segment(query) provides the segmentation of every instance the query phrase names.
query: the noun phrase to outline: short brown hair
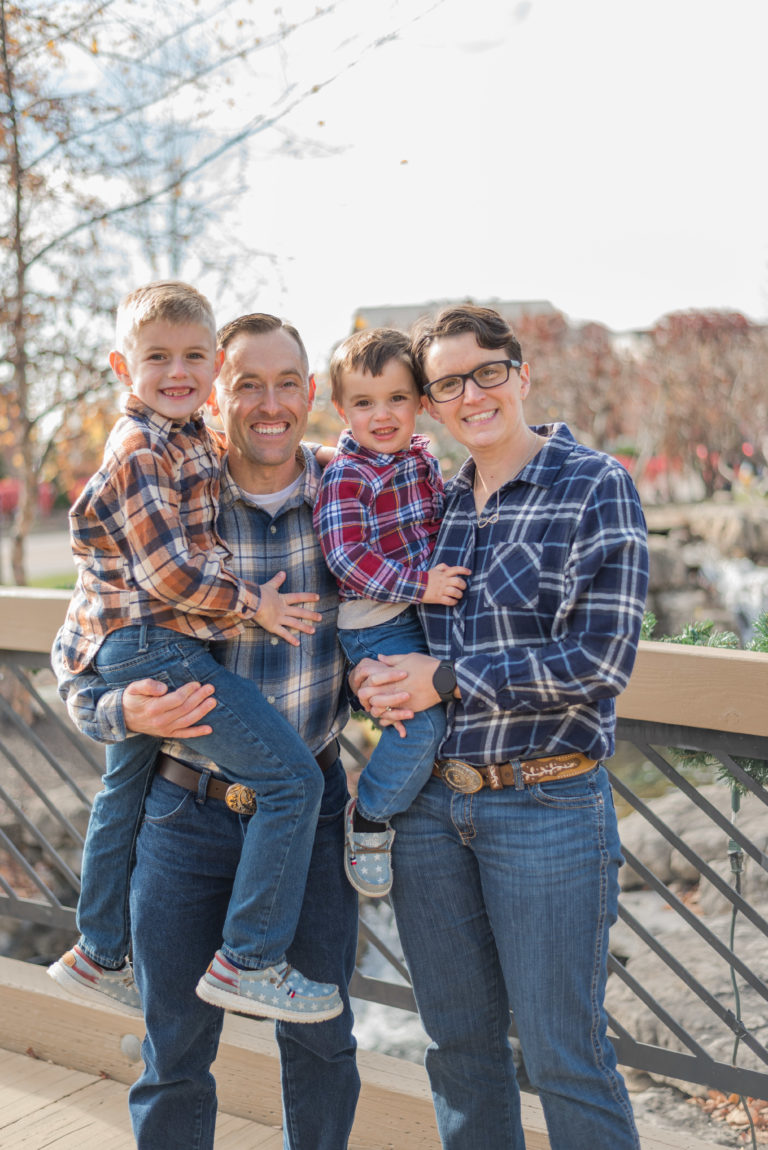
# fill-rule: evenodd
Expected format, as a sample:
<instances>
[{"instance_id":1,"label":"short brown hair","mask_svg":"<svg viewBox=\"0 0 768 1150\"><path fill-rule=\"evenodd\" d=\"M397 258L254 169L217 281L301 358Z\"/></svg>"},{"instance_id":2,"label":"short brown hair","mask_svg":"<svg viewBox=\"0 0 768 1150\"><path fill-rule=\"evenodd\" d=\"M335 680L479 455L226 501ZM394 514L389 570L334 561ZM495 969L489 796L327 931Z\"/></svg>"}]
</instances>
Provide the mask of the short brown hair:
<instances>
[{"instance_id":1,"label":"short brown hair","mask_svg":"<svg viewBox=\"0 0 768 1150\"><path fill-rule=\"evenodd\" d=\"M439 338L455 336L470 332L474 335L479 346L493 350L504 350L509 358L523 362L521 345L506 320L494 309L468 304L444 309L437 316L420 321L414 329L411 346L417 381L422 392L427 381L424 369L424 362L430 346Z\"/></svg>"},{"instance_id":2,"label":"short brown hair","mask_svg":"<svg viewBox=\"0 0 768 1150\"><path fill-rule=\"evenodd\" d=\"M292 325L273 315L266 313L252 313L238 317L222 326L217 333L217 347L225 350L229 343L237 336L243 333L257 335L268 334L274 331L282 329L296 342L302 358L305 369L308 374L309 368L309 361L306 349L297 329Z\"/></svg>"},{"instance_id":3,"label":"short brown hair","mask_svg":"<svg viewBox=\"0 0 768 1150\"><path fill-rule=\"evenodd\" d=\"M175 325L195 323L209 328L214 342L216 337L216 325L212 307L207 298L190 285L181 281L155 281L135 289L122 300L117 308L115 337L117 350L124 355L131 345L138 332L145 324L159 320Z\"/></svg>"},{"instance_id":4,"label":"short brown hair","mask_svg":"<svg viewBox=\"0 0 768 1150\"><path fill-rule=\"evenodd\" d=\"M383 328L373 328L354 333L341 342L333 352L329 366L332 402L338 408L343 406L342 386L345 373L356 370L360 370L379 377L388 362L394 359L403 364L416 379L409 337L397 329Z\"/></svg>"}]
</instances>

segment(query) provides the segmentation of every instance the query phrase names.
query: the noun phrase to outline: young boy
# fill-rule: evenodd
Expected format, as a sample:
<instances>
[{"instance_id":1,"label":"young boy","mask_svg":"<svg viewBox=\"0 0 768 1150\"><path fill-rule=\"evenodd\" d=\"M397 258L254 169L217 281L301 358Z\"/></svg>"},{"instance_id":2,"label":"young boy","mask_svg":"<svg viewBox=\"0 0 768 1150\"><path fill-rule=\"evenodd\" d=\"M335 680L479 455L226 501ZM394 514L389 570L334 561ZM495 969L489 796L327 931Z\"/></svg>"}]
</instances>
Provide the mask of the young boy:
<instances>
[{"instance_id":1,"label":"young boy","mask_svg":"<svg viewBox=\"0 0 768 1150\"><path fill-rule=\"evenodd\" d=\"M300 605L318 597L301 592L279 593L283 571L259 587L239 580L226 567L228 552L216 532L220 446L204 424L199 408L207 401L224 355L217 350L214 316L207 300L188 284L164 281L137 289L120 304L111 369L132 391L107 443L103 463L69 513L78 581L60 637L65 666L71 674L94 669L109 686L120 688L144 678L160 679L172 690L187 682L213 683L217 705L207 719L214 733L194 739L194 749L211 758L234 784L226 793L227 805L248 815L237 888L244 894L230 903L222 946L196 988L200 998L225 1009L300 1022L317 1022L334 1017L343 1010L337 986L309 981L284 962L301 907L323 785L322 770L295 731L251 683L225 670L209 653L208 642L235 635L245 626L258 625L296 645L292 631L310 632L319 615ZM104 790L96 796L84 848L77 945L49 968L49 974L70 993L87 999L100 992L129 1014L141 1009L129 962L128 889L134 843L159 741L142 734L107 747ZM173 954L168 955L168 977L174 977Z\"/></svg>"},{"instance_id":2,"label":"young boy","mask_svg":"<svg viewBox=\"0 0 768 1150\"><path fill-rule=\"evenodd\" d=\"M427 649L413 604L428 603L454 606L463 594L469 569L443 565L428 569L443 510L443 487L437 460L427 451L428 438L413 433L421 401L414 375L409 339L399 330L373 329L349 336L333 353L330 368L332 402L350 427L341 435L334 459L326 467L315 512L315 525L325 558L340 587L339 640L352 666L363 658ZM371 897L382 897L392 888L391 848L395 833L388 820L409 806L432 773L436 750L445 732L445 710L440 704L399 725L386 727L359 781L357 798L349 801L346 813L345 871L355 889Z\"/></svg>"}]
</instances>

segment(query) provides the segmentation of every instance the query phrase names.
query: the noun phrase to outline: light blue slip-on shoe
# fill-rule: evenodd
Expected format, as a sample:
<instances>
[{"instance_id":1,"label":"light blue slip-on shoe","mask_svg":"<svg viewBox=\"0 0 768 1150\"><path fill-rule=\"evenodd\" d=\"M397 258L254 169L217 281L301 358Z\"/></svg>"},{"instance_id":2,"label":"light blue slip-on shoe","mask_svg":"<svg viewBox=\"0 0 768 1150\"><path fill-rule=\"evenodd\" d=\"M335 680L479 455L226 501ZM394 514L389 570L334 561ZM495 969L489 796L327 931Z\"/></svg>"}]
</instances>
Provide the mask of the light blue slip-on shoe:
<instances>
[{"instance_id":1,"label":"light blue slip-on shoe","mask_svg":"<svg viewBox=\"0 0 768 1150\"><path fill-rule=\"evenodd\" d=\"M255 1016L299 1023L313 1023L331 1019L342 1013L343 1005L336 985L315 982L304 977L286 962L258 970L241 969L232 964L221 951L217 951L208 969L196 986L196 995L206 1002L224 1009Z\"/></svg>"}]
</instances>

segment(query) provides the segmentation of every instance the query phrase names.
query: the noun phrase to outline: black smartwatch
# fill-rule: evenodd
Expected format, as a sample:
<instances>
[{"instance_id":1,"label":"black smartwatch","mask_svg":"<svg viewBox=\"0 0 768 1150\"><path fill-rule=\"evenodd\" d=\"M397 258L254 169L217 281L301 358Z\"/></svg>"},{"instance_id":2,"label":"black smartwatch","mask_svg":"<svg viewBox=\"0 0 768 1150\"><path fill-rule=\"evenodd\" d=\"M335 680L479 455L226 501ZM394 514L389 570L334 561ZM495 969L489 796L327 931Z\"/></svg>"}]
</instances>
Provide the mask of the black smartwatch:
<instances>
[{"instance_id":1,"label":"black smartwatch","mask_svg":"<svg viewBox=\"0 0 768 1150\"><path fill-rule=\"evenodd\" d=\"M454 692L457 685L457 679L453 663L449 661L443 660L438 665L433 675L432 683L442 702L447 703L451 701L454 697Z\"/></svg>"}]
</instances>

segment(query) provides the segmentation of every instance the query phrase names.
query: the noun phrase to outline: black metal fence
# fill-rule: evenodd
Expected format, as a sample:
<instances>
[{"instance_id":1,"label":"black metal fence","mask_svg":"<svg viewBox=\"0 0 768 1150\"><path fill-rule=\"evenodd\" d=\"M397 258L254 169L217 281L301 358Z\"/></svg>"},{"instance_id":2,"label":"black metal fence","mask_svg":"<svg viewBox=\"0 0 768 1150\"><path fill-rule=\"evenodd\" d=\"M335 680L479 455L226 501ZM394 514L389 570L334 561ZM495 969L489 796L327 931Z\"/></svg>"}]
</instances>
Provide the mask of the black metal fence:
<instances>
[{"instance_id":1,"label":"black metal fence","mask_svg":"<svg viewBox=\"0 0 768 1150\"><path fill-rule=\"evenodd\" d=\"M685 877L678 880L654 865L654 859L625 842L624 853L634 881L620 896L620 936L611 954L608 1003L612 1038L622 1065L667 1078L766 1100L768 1093L768 921L743 889L745 860L756 879L750 884L760 893L762 877L768 876L768 818L763 818L764 833L744 830L740 827L739 808L746 802L764 812L768 794L739 764L748 759L768 759L768 739L643 722L622 721L619 731L623 753L609 765L615 796L623 811L637 811L622 827L643 825L662 846L661 854L673 852ZM90 802L98 787L103 762L97 746L80 737L62 712L43 656L0 651L3 679L0 688L0 917L74 933L74 909L79 889L79 863ZM402 957L362 917L361 939L382 954L393 971L386 981L357 972L351 990L360 998L411 1011L416 1009ZM665 789L687 807L671 826L647 794ZM670 747L705 753L714 765L692 779ZM700 787L702 777L712 779L718 766L737 782L745 800L733 801L730 786ZM696 893L704 886L716 894L723 909L715 917L702 915ZM690 939L707 957L694 968L686 956ZM717 860L702 845L701 820L708 826L707 841L720 844ZM349 764L361 759L350 740L341 740ZM649 920L637 903L651 899L657 916ZM768 877L763 904L768 906ZM648 962L656 973L647 978ZM659 911L665 926L658 930Z\"/></svg>"}]
</instances>

